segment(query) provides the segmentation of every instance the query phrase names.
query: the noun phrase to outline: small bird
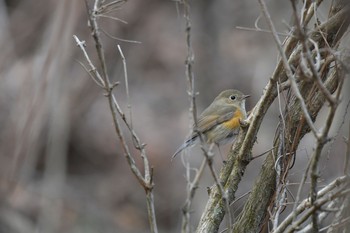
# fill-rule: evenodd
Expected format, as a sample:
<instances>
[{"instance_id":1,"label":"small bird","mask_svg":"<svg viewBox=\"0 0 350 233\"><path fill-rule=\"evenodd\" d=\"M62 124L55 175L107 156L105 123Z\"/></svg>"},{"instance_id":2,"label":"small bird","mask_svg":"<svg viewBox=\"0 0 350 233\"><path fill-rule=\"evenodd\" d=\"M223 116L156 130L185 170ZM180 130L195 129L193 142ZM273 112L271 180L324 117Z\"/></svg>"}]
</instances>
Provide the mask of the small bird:
<instances>
[{"instance_id":1,"label":"small bird","mask_svg":"<svg viewBox=\"0 0 350 233\"><path fill-rule=\"evenodd\" d=\"M203 135L205 141L209 144L213 143L217 145L224 144L228 142L233 140L238 133L240 126L240 121L246 119L247 115L245 107L245 100L251 95L245 95L241 92L233 89L229 89L221 92L214 100L202 113L198 118L197 123L197 131L192 134L176 151L172 157L173 158L183 150L188 147L194 144L198 137L198 132Z\"/></svg>"}]
</instances>

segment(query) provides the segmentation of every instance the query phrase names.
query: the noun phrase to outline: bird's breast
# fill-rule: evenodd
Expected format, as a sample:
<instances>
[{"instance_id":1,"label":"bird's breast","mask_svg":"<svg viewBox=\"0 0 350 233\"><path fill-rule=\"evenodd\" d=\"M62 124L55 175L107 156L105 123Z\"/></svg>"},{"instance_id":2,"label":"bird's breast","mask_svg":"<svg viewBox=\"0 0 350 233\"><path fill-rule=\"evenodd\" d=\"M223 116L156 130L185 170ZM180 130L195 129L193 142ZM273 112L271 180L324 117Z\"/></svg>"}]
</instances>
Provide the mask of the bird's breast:
<instances>
[{"instance_id":1,"label":"bird's breast","mask_svg":"<svg viewBox=\"0 0 350 233\"><path fill-rule=\"evenodd\" d=\"M228 128L232 129L232 130L237 128L240 127L240 119L243 119L244 118L244 114L240 110L236 110L236 111L231 119L223 123L224 126Z\"/></svg>"}]
</instances>

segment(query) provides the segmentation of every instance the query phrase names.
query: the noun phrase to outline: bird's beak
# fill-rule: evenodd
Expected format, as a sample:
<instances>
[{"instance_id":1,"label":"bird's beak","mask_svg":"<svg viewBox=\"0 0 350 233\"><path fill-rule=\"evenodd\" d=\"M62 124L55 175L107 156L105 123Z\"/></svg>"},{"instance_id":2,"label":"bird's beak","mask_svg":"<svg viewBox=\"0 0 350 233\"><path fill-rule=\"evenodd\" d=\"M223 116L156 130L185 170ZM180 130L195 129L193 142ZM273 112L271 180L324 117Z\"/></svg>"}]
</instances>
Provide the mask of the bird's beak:
<instances>
[{"instance_id":1,"label":"bird's beak","mask_svg":"<svg viewBox=\"0 0 350 233\"><path fill-rule=\"evenodd\" d=\"M249 95L243 95L242 99L246 99L247 98L251 96Z\"/></svg>"}]
</instances>

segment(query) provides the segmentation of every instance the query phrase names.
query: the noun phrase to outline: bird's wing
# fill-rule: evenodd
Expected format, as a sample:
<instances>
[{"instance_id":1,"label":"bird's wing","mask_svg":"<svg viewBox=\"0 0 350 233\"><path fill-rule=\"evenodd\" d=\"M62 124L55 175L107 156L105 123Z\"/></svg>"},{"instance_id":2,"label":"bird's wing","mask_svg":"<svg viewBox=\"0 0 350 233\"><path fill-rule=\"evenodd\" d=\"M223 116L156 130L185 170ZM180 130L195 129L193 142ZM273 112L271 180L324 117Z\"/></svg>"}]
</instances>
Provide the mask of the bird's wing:
<instances>
[{"instance_id":1,"label":"bird's wing","mask_svg":"<svg viewBox=\"0 0 350 233\"><path fill-rule=\"evenodd\" d=\"M232 112L228 112L222 115L214 115L202 117L201 116L198 120L198 130L202 133L204 133L216 126L224 122L229 120L233 117L234 113Z\"/></svg>"},{"instance_id":2,"label":"bird's wing","mask_svg":"<svg viewBox=\"0 0 350 233\"><path fill-rule=\"evenodd\" d=\"M198 128L199 132L204 133L216 126L226 121L230 120L233 116L233 112L230 112L223 115L214 115L202 117L199 117L198 122ZM196 130L176 151L173 155L172 158L173 159L183 150L189 146L193 145L196 140L198 136L198 132Z\"/></svg>"},{"instance_id":3,"label":"bird's wing","mask_svg":"<svg viewBox=\"0 0 350 233\"><path fill-rule=\"evenodd\" d=\"M218 114L208 114L209 112L207 111L203 112L198 118L198 131L202 133L204 133L216 126L224 122L229 120L233 117L234 113L230 107L230 109L224 108L216 112ZM194 144L198 136L198 134L196 130L177 150L172 157L172 159L184 149L189 146Z\"/></svg>"}]
</instances>

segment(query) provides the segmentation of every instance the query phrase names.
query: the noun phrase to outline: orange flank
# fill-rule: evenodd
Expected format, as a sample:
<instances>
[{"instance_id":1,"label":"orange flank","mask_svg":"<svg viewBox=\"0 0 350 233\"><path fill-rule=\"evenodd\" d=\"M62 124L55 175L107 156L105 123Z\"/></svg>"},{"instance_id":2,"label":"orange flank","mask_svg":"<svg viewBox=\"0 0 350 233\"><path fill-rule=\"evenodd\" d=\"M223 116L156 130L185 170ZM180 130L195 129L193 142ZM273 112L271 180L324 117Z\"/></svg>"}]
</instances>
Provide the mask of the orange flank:
<instances>
[{"instance_id":1,"label":"orange flank","mask_svg":"<svg viewBox=\"0 0 350 233\"><path fill-rule=\"evenodd\" d=\"M244 118L243 117L243 115L241 111L237 110L234 115L231 119L223 123L224 126L229 128L232 129L238 128L240 125L240 119Z\"/></svg>"}]
</instances>

